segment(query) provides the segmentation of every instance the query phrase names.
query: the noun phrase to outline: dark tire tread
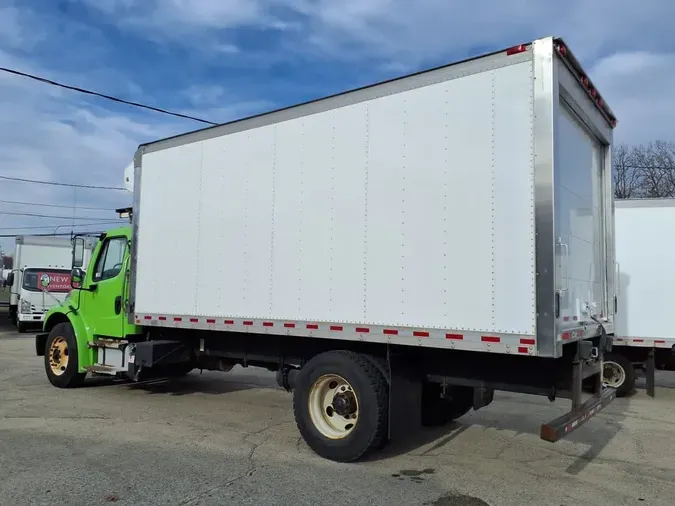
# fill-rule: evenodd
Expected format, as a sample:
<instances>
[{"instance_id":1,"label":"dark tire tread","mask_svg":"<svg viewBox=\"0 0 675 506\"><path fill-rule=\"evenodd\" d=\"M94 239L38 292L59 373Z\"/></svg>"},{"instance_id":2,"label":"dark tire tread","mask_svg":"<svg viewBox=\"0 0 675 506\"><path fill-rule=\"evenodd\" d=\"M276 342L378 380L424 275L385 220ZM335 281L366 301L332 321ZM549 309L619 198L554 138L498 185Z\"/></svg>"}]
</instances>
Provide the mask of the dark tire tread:
<instances>
[{"instance_id":1,"label":"dark tire tread","mask_svg":"<svg viewBox=\"0 0 675 506\"><path fill-rule=\"evenodd\" d=\"M305 368L315 361L337 361L341 368L357 367L367 377L367 386L372 389L377 407L375 426L370 432L369 437L365 444L360 444L360 448L350 451L336 452L322 442L323 436L317 436L302 423L300 414L307 410L306 405L308 393L298 392L297 385L293 400L293 405L298 429L306 442L320 456L339 462L352 462L360 459L372 451L383 447L388 437L389 386L386 379L377 365L370 359L363 355L347 350L333 350L316 356L306 364ZM340 374L339 370L327 371L331 373ZM357 391L357 396L364 397ZM298 381L299 386L304 382Z\"/></svg>"}]
</instances>

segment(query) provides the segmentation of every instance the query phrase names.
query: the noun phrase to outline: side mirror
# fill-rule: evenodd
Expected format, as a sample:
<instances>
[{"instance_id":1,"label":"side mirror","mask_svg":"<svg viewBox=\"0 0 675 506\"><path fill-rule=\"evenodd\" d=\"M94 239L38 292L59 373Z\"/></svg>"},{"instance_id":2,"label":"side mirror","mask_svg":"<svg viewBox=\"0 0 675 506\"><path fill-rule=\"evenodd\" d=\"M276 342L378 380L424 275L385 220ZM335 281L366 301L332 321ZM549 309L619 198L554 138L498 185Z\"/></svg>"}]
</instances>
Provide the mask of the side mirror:
<instances>
[{"instance_id":1,"label":"side mirror","mask_svg":"<svg viewBox=\"0 0 675 506\"><path fill-rule=\"evenodd\" d=\"M7 286L12 287L14 283L15 278L15 274L13 271L9 273L7 277Z\"/></svg>"},{"instance_id":2,"label":"side mirror","mask_svg":"<svg viewBox=\"0 0 675 506\"><path fill-rule=\"evenodd\" d=\"M71 288L80 289L85 275L84 271L78 267L74 267L71 272Z\"/></svg>"},{"instance_id":3,"label":"side mirror","mask_svg":"<svg viewBox=\"0 0 675 506\"><path fill-rule=\"evenodd\" d=\"M75 237L73 242L72 265L73 268L79 268L83 267L84 262L85 244L83 237Z\"/></svg>"}]
</instances>

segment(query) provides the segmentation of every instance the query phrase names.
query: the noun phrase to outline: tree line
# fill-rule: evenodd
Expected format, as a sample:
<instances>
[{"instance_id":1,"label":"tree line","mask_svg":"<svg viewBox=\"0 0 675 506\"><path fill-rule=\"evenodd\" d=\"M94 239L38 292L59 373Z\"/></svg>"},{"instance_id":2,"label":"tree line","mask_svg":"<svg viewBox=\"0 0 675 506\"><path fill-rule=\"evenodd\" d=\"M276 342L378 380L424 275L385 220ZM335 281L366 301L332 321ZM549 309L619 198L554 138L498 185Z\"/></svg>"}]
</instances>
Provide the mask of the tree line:
<instances>
[{"instance_id":1,"label":"tree line","mask_svg":"<svg viewBox=\"0 0 675 506\"><path fill-rule=\"evenodd\" d=\"M655 141L645 144L630 146L621 143L613 149L613 176L614 196L618 199L641 198L675 198L675 142L663 141Z\"/></svg>"}]
</instances>

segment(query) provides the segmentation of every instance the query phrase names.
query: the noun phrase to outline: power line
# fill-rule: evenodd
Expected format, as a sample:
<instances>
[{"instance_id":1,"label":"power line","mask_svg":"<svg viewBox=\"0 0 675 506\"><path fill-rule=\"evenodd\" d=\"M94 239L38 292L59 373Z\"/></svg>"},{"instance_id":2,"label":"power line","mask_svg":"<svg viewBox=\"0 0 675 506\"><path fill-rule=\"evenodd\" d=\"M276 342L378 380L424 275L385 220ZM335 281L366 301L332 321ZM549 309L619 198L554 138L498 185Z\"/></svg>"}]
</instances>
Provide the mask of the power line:
<instances>
[{"instance_id":1,"label":"power line","mask_svg":"<svg viewBox=\"0 0 675 506\"><path fill-rule=\"evenodd\" d=\"M62 205L28 202L16 201L4 200L0 200L0 203L22 205L32 206L47 207L59 208L70 209L93 210L108 211L114 211L114 208L95 207L77 206Z\"/></svg>"},{"instance_id":2,"label":"power line","mask_svg":"<svg viewBox=\"0 0 675 506\"><path fill-rule=\"evenodd\" d=\"M25 230L48 229L52 229L69 226L62 224L52 224L54 225L34 226L12 227L0 227L0 230ZM109 224L118 224L123 220L111 221L102 221L94 223L79 223L72 225L76 227L91 226L99 226Z\"/></svg>"},{"instance_id":3,"label":"power line","mask_svg":"<svg viewBox=\"0 0 675 506\"><path fill-rule=\"evenodd\" d=\"M69 220L86 220L107 221L111 219L109 218L82 217L51 215L42 214L34 213L30 213L10 212L0 211L0 215L19 216L42 218L62 219Z\"/></svg>"},{"instance_id":4,"label":"power line","mask_svg":"<svg viewBox=\"0 0 675 506\"><path fill-rule=\"evenodd\" d=\"M164 114L191 120L211 125L218 125L218 123L213 122L196 117L159 108L143 104L122 99L109 95L82 88L65 84L51 80L35 75L4 67L0 67L0 71L27 78L46 84L81 93L91 95L124 104Z\"/></svg>"},{"instance_id":5,"label":"power line","mask_svg":"<svg viewBox=\"0 0 675 506\"><path fill-rule=\"evenodd\" d=\"M52 181L36 180L32 179L22 178L0 175L0 179L21 182L41 184L48 185L65 187L82 188L90 189L113 190L119 191L121 190L125 190L125 188L119 187L89 185L70 183L64 183Z\"/></svg>"},{"instance_id":6,"label":"power line","mask_svg":"<svg viewBox=\"0 0 675 506\"><path fill-rule=\"evenodd\" d=\"M32 236L50 237L53 236L70 236L73 234L99 234L105 231L93 230L75 230L70 232L52 233L42 233L32 234ZM0 234L0 238L11 238L16 237L16 234Z\"/></svg>"}]
</instances>

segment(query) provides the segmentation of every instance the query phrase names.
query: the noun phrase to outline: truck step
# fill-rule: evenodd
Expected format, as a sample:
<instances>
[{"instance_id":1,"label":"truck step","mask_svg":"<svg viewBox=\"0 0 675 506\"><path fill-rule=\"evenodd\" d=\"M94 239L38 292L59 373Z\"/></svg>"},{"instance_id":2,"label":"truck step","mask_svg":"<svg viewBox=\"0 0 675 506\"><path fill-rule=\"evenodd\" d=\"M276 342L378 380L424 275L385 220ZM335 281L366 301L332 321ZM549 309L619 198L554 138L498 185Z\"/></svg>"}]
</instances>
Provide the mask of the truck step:
<instances>
[{"instance_id":1,"label":"truck step","mask_svg":"<svg viewBox=\"0 0 675 506\"><path fill-rule=\"evenodd\" d=\"M115 375L121 370L113 366L97 364L92 366L86 367L87 371L96 374Z\"/></svg>"}]
</instances>

